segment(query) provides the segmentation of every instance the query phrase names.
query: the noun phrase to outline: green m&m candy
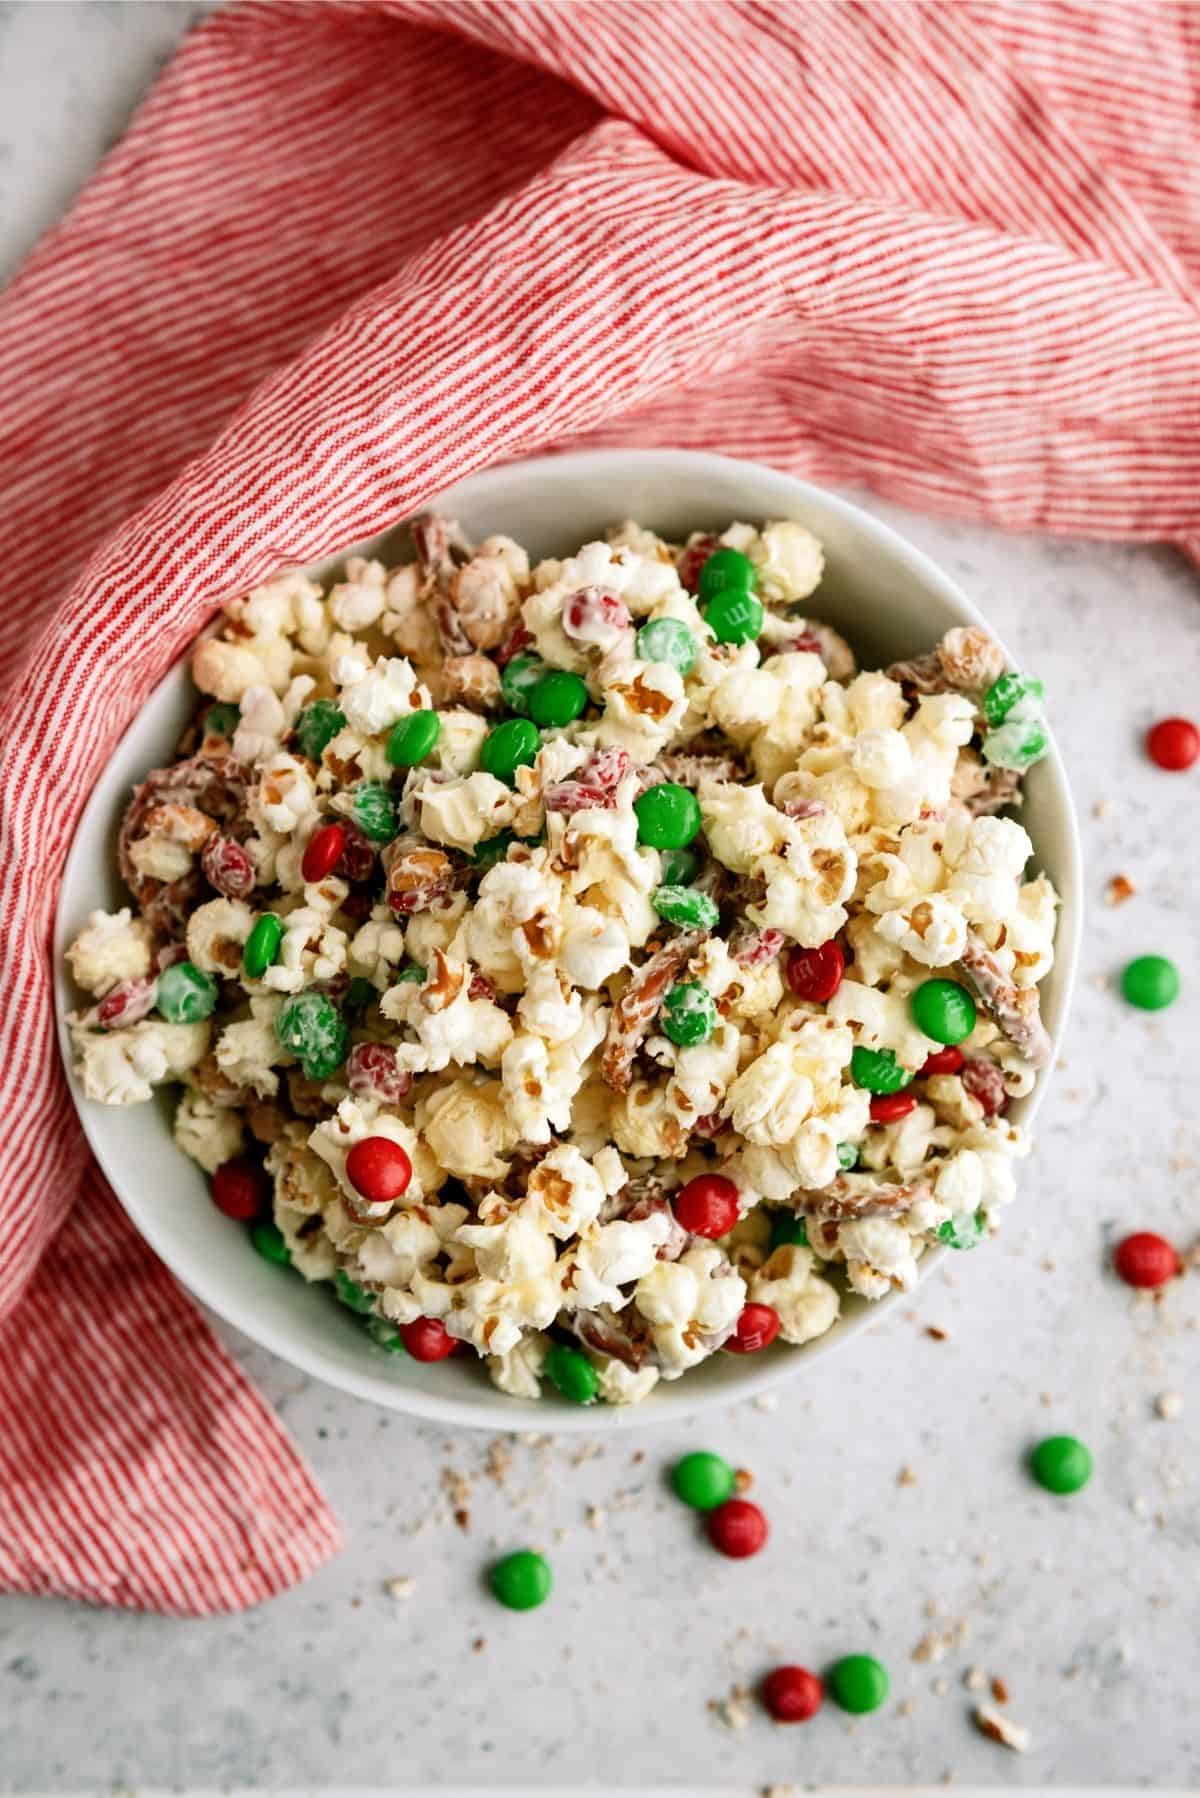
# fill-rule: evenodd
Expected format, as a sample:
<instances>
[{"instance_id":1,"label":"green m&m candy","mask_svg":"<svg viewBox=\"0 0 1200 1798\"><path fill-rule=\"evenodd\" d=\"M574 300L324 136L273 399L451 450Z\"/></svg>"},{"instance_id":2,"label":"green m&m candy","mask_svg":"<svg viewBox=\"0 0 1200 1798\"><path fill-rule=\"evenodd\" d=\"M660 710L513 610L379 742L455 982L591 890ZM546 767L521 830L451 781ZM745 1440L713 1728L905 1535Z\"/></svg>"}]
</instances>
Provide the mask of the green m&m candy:
<instances>
[{"instance_id":1,"label":"green m&m candy","mask_svg":"<svg viewBox=\"0 0 1200 1798\"><path fill-rule=\"evenodd\" d=\"M700 805L694 793L678 783L664 782L647 789L635 802L634 809L637 819L639 842L650 847L673 850L685 848L699 832L702 820Z\"/></svg>"},{"instance_id":2,"label":"green m&m candy","mask_svg":"<svg viewBox=\"0 0 1200 1798\"><path fill-rule=\"evenodd\" d=\"M520 716L528 715L528 694L548 671L547 666L537 655L523 653L512 657L501 672L501 690L504 701L509 710Z\"/></svg>"},{"instance_id":3,"label":"green m&m candy","mask_svg":"<svg viewBox=\"0 0 1200 1798\"><path fill-rule=\"evenodd\" d=\"M377 782L363 782L354 789L352 797L352 816L361 831L373 843L387 843L397 835L397 824L395 800L389 787Z\"/></svg>"},{"instance_id":4,"label":"green m&m candy","mask_svg":"<svg viewBox=\"0 0 1200 1798\"><path fill-rule=\"evenodd\" d=\"M763 606L752 592L730 590L718 594L704 609L703 616L719 643L742 645L755 640L761 632L765 615Z\"/></svg>"},{"instance_id":5,"label":"green m&m candy","mask_svg":"<svg viewBox=\"0 0 1200 1798\"><path fill-rule=\"evenodd\" d=\"M218 998L218 987L216 979L188 960L170 965L158 976L155 1004L162 1017L172 1024L193 1024L208 1018L215 1009Z\"/></svg>"},{"instance_id":6,"label":"green m&m candy","mask_svg":"<svg viewBox=\"0 0 1200 1798\"><path fill-rule=\"evenodd\" d=\"M883 1665L874 1657L863 1654L854 1654L841 1658L827 1673L826 1683L829 1694L842 1709L852 1714L866 1714L877 1710L886 1700L890 1687L889 1675Z\"/></svg>"},{"instance_id":7,"label":"green m&m candy","mask_svg":"<svg viewBox=\"0 0 1200 1798\"><path fill-rule=\"evenodd\" d=\"M1021 773L1045 757L1049 749L1049 739L1045 723L1038 717L1014 717L1003 725L986 733L981 746L984 757L991 765Z\"/></svg>"},{"instance_id":8,"label":"green m&m candy","mask_svg":"<svg viewBox=\"0 0 1200 1798\"><path fill-rule=\"evenodd\" d=\"M808 1241L806 1219L787 1212L777 1212L772 1215L769 1249L772 1254L779 1246L795 1246L808 1247Z\"/></svg>"},{"instance_id":9,"label":"green m&m candy","mask_svg":"<svg viewBox=\"0 0 1200 1798\"><path fill-rule=\"evenodd\" d=\"M733 1496L737 1484L734 1468L719 1455L708 1451L695 1451L683 1457L671 1470L670 1481L676 1496L692 1509L703 1511L714 1510Z\"/></svg>"},{"instance_id":10,"label":"green m&m candy","mask_svg":"<svg viewBox=\"0 0 1200 1798\"><path fill-rule=\"evenodd\" d=\"M589 697L586 683L579 675L561 670L553 670L545 673L529 688L526 698L528 715L533 724L541 728L563 728L577 720L587 708Z\"/></svg>"},{"instance_id":11,"label":"green m&m candy","mask_svg":"<svg viewBox=\"0 0 1200 1798\"><path fill-rule=\"evenodd\" d=\"M240 721L240 708L233 703L218 702L208 708L202 719L202 729L205 734L218 735L228 739L232 738Z\"/></svg>"},{"instance_id":12,"label":"green m&m candy","mask_svg":"<svg viewBox=\"0 0 1200 1798\"><path fill-rule=\"evenodd\" d=\"M372 1341L388 1352L403 1355L407 1354L399 1329L391 1320L378 1313L373 1313L363 1318L366 1332Z\"/></svg>"},{"instance_id":13,"label":"green m&m candy","mask_svg":"<svg viewBox=\"0 0 1200 1798\"><path fill-rule=\"evenodd\" d=\"M1126 966L1121 977L1121 989L1126 1001L1137 1008L1153 1011L1164 1009L1175 1001L1181 989L1181 982L1178 970L1169 959L1157 955L1145 955L1135 959Z\"/></svg>"},{"instance_id":14,"label":"green m&m candy","mask_svg":"<svg viewBox=\"0 0 1200 1798\"><path fill-rule=\"evenodd\" d=\"M1071 1495L1082 1489L1089 1481L1093 1472L1093 1457L1085 1444L1073 1437L1064 1435L1046 1438L1037 1444L1030 1455L1029 1466L1034 1479L1046 1490L1057 1495Z\"/></svg>"},{"instance_id":15,"label":"green m&m candy","mask_svg":"<svg viewBox=\"0 0 1200 1798\"><path fill-rule=\"evenodd\" d=\"M506 829L479 843L469 858L473 868L484 871L506 859L508 848L517 839L512 831Z\"/></svg>"},{"instance_id":16,"label":"green m&m candy","mask_svg":"<svg viewBox=\"0 0 1200 1798\"><path fill-rule=\"evenodd\" d=\"M939 978L925 981L915 989L910 998L910 1011L917 1028L925 1035L942 1045L953 1046L965 1040L976 1027L976 1006L971 994L959 983L947 979Z\"/></svg>"},{"instance_id":17,"label":"green m&m candy","mask_svg":"<svg viewBox=\"0 0 1200 1798\"><path fill-rule=\"evenodd\" d=\"M297 717L294 729L301 752L308 760L319 761L326 746L346 725L345 715L333 700L320 699L305 707Z\"/></svg>"},{"instance_id":18,"label":"green m&m candy","mask_svg":"<svg viewBox=\"0 0 1200 1798\"><path fill-rule=\"evenodd\" d=\"M669 991L663 1003L660 1019L662 1031L670 1041L681 1047L693 1046L707 1041L715 1027L717 1015L715 1002L710 992L699 982L685 982L676 985Z\"/></svg>"},{"instance_id":19,"label":"green m&m candy","mask_svg":"<svg viewBox=\"0 0 1200 1798\"><path fill-rule=\"evenodd\" d=\"M334 1275L334 1283L337 1296L341 1303L351 1310L361 1315L367 1315L374 1311L375 1303L374 1296L362 1288L347 1275L343 1269L337 1268Z\"/></svg>"},{"instance_id":20,"label":"green m&m candy","mask_svg":"<svg viewBox=\"0 0 1200 1798\"><path fill-rule=\"evenodd\" d=\"M856 1085L873 1093L888 1094L896 1092L909 1084L914 1076L899 1064L894 1052L890 1049L876 1050L860 1045L853 1048L851 1062L851 1078Z\"/></svg>"},{"instance_id":21,"label":"green m&m candy","mask_svg":"<svg viewBox=\"0 0 1200 1798\"><path fill-rule=\"evenodd\" d=\"M700 867L700 858L694 849L682 848L673 850L664 850L661 855L661 868L663 884L670 886L688 886L694 879Z\"/></svg>"},{"instance_id":22,"label":"green m&m candy","mask_svg":"<svg viewBox=\"0 0 1200 1798\"><path fill-rule=\"evenodd\" d=\"M343 1011L353 1013L359 1013L375 1002L379 995L373 983L364 977L356 976L351 979L343 1001Z\"/></svg>"},{"instance_id":23,"label":"green m&m candy","mask_svg":"<svg viewBox=\"0 0 1200 1798\"><path fill-rule=\"evenodd\" d=\"M414 962L408 962L396 973L395 984L408 983L423 984L426 978L426 968Z\"/></svg>"},{"instance_id":24,"label":"green m&m candy","mask_svg":"<svg viewBox=\"0 0 1200 1798\"><path fill-rule=\"evenodd\" d=\"M1021 701L1039 702L1044 698L1045 688L1041 680L1012 671L1001 675L983 694L982 707L988 723L994 727L1001 725Z\"/></svg>"},{"instance_id":25,"label":"green m&m candy","mask_svg":"<svg viewBox=\"0 0 1200 1798\"><path fill-rule=\"evenodd\" d=\"M955 1250L964 1251L977 1247L986 1232L981 1212L977 1211L946 1219L938 1228L936 1234L939 1241Z\"/></svg>"},{"instance_id":26,"label":"green m&m candy","mask_svg":"<svg viewBox=\"0 0 1200 1798\"><path fill-rule=\"evenodd\" d=\"M544 1557L530 1550L521 1550L506 1556L492 1567L489 1578L491 1589L498 1601L509 1609L524 1611L539 1607L549 1597L553 1583L552 1573Z\"/></svg>"},{"instance_id":27,"label":"green m&m candy","mask_svg":"<svg viewBox=\"0 0 1200 1798\"><path fill-rule=\"evenodd\" d=\"M268 912L260 916L253 927L243 949L243 969L248 977L258 979L272 965L277 957L283 933L282 921L276 914Z\"/></svg>"},{"instance_id":28,"label":"green m&m candy","mask_svg":"<svg viewBox=\"0 0 1200 1798\"><path fill-rule=\"evenodd\" d=\"M343 1019L329 996L311 988L289 998L277 1015L275 1022L276 1035L282 1046L297 1057L306 1076L313 1080L327 1079L342 1065L349 1047L349 1035Z\"/></svg>"},{"instance_id":29,"label":"green m&m candy","mask_svg":"<svg viewBox=\"0 0 1200 1798\"><path fill-rule=\"evenodd\" d=\"M706 558L701 568L699 579L699 596L702 601L709 601L726 592L753 593L757 583L756 569L750 558L742 552L723 545Z\"/></svg>"},{"instance_id":30,"label":"green m&m candy","mask_svg":"<svg viewBox=\"0 0 1200 1798\"><path fill-rule=\"evenodd\" d=\"M593 1403L597 1396L599 1382L595 1367L587 1356L575 1348L556 1343L547 1352L543 1370L546 1378L564 1398L575 1404L586 1405Z\"/></svg>"},{"instance_id":31,"label":"green m&m candy","mask_svg":"<svg viewBox=\"0 0 1200 1798\"><path fill-rule=\"evenodd\" d=\"M480 754L481 767L487 772L511 785L519 767L533 764L540 746L540 735L536 726L528 719L514 718L505 721L493 728L483 742Z\"/></svg>"},{"instance_id":32,"label":"green m&m candy","mask_svg":"<svg viewBox=\"0 0 1200 1798\"><path fill-rule=\"evenodd\" d=\"M719 909L715 901L707 895L692 887L679 885L663 885L656 890L652 897L652 903L656 912L667 921L682 926L712 929L719 919Z\"/></svg>"},{"instance_id":33,"label":"green m&m candy","mask_svg":"<svg viewBox=\"0 0 1200 1798\"><path fill-rule=\"evenodd\" d=\"M682 676L686 676L695 664L697 646L693 635L680 619L660 618L648 622L637 632L636 643L637 656L644 661L665 663L674 668Z\"/></svg>"},{"instance_id":34,"label":"green m&m candy","mask_svg":"<svg viewBox=\"0 0 1200 1798\"><path fill-rule=\"evenodd\" d=\"M410 713L396 722L390 731L386 748L387 762L398 767L415 766L431 752L438 742L441 731L441 719L436 711L421 709Z\"/></svg>"},{"instance_id":35,"label":"green m&m candy","mask_svg":"<svg viewBox=\"0 0 1200 1798\"><path fill-rule=\"evenodd\" d=\"M859 1158L859 1150L856 1144L843 1142L837 1145L837 1156L839 1168L843 1171L850 1171L857 1165Z\"/></svg>"},{"instance_id":36,"label":"green m&m candy","mask_svg":"<svg viewBox=\"0 0 1200 1798\"><path fill-rule=\"evenodd\" d=\"M249 1233L252 1245L258 1254L266 1260L281 1265L290 1264L291 1255L285 1239L278 1226L271 1222L259 1222L252 1226Z\"/></svg>"}]
</instances>

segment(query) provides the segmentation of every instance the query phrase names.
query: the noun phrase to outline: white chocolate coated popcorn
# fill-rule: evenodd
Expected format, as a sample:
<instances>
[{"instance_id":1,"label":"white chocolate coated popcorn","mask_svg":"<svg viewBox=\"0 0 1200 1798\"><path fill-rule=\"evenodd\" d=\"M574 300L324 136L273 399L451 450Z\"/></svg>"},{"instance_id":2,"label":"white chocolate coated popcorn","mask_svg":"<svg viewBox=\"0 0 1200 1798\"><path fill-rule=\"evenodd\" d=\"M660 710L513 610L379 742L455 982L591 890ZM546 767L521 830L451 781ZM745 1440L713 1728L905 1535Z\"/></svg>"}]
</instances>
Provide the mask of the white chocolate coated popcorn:
<instances>
[{"instance_id":1,"label":"white chocolate coated popcorn","mask_svg":"<svg viewBox=\"0 0 1200 1798\"><path fill-rule=\"evenodd\" d=\"M135 792L119 847L131 908L93 914L66 954L88 1004L71 1023L84 1092L99 1103L141 1103L164 1081L182 1084L174 1139L208 1174L236 1155L262 1156L291 1266L361 1311L403 1326L427 1319L475 1350L500 1392L535 1401L552 1348L588 1357L603 1404L637 1404L723 1349L747 1299L774 1308L785 1344L815 1341L835 1325L843 1297L908 1292L948 1221L965 1241L996 1230L1029 1141L1007 1111L1032 1091L1044 1060L1036 988L1053 964L1058 898L1015 817L1019 779L988 764L984 699L1006 659L982 631L958 628L908 663L858 672L852 648L821 615L822 547L801 520L740 521L675 545L633 520L535 569L514 540L496 535L473 549L452 520L413 520L414 561L400 568L353 556L329 583L289 570L238 598L192 656L201 702L176 759ZM744 556L765 615L753 642L721 643L701 569L715 542ZM977 1008L957 1072L923 1072L939 1045L916 1024L915 997L931 977L968 988ZM171 1025L156 1012L159 972L185 957L216 984L216 1011L202 1024ZM346 1176L349 1150L375 1137L403 1148L413 1172L400 1191L362 1192ZM734 1227L718 1242L688 1233L686 1187L703 1174L732 1183ZM437 712L436 739L414 767L389 759L393 728L416 712ZM581 710L566 726L536 727L530 694L549 671ZM871 1079L912 1084L903 1116L872 1116ZM806 1221L808 1244L769 1248L779 1207Z\"/></svg>"}]
</instances>

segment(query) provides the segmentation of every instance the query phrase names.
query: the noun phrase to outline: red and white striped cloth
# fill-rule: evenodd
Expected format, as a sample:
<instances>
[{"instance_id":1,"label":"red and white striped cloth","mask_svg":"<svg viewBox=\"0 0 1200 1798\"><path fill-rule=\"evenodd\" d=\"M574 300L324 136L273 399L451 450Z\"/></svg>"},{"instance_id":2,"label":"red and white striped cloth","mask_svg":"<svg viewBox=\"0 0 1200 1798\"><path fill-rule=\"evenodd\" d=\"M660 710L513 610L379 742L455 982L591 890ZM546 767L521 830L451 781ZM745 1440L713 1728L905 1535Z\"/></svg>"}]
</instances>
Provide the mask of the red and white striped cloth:
<instances>
[{"instance_id":1,"label":"red and white striped cloth","mask_svg":"<svg viewBox=\"0 0 1200 1798\"><path fill-rule=\"evenodd\" d=\"M0 610L3 1062L4 1182L0 1210L0 1586L199 1614L254 1603L313 1570L337 1547L337 1530L292 1445L116 1208L76 1129L52 1037L49 947L57 877L79 810L115 738L225 595L378 530L472 468L552 443L675 444L753 455L830 483L864 479L896 499L1018 526L1200 546L1200 124L1194 102L1200 18L1187 4L962 0L957 4L638 0L486 4L481 0L237 5L195 30L65 223L44 240L0 306Z\"/></svg>"}]
</instances>

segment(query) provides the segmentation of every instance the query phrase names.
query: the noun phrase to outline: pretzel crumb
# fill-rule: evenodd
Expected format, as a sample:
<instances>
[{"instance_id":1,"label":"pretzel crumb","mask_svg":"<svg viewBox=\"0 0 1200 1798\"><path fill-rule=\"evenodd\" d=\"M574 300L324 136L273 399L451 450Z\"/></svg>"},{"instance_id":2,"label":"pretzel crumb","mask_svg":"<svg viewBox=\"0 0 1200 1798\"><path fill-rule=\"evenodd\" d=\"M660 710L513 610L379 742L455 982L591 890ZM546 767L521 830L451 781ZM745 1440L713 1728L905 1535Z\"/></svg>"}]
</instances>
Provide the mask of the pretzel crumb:
<instances>
[{"instance_id":1,"label":"pretzel crumb","mask_svg":"<svg viewBox=\"0 0 1200 1798\"><path fill-rule=\"evenodd\" d=\"M1180 1416L1183 1408L1183 1401L1180 1394L1172 1391L1159 1394L1155 1401L1155 1410L1158 1417L1164 1420L1174 1420Z\"/></svg>"},{"instance_id":2,"label":"pretzel crumb","mask_svg":"<svg viewBox=\"0 0 1200 1798\"><path fill-rule=\"evenodd\" d=\"M931 1339L940 1342L946 1341L950 1339L950 1332L941 1326L937 1325L927 1325L925 1329L925 1334Z\"/></svg>"},{"instance_id":3,"label":"pretzel crumb","mask_svg":"<svg viewBox=\"0 0 1200 1798\"><path fill-rule=\"evenodd\" d=\"M737 1732L747 1728L751 1718L750 1700L751 1694L748 1688L736 1684L725 1697L708 1700L707 1708L714 1720L729 1730Z\"/></svg>"},{"instance_id":4,"label":"pretzel crumb","mask_svg":"<svg viewBox=\"0 0 1200 1798\"><path fill-rule=\"evenodd\" d=\"M963 1676L964 1686L971 1691L981 1691L985 1689L987 1684L986 1676L982 1668L973 1665L966 1670Z\"/></svg>"},{"instance_id":5,"label":"pretzel crumb","mask_svg":"<svg viewBox=\"0 0 1200 1798\"><path fill-rule=\"evenodd\" d=\"M987 1705L979 1705L973 1713L975 1723L980 1732L989 1739L1017 1753L1027 1753L1031 1746L1031 1736L1029 1730L1016 1724L999 1712Z\"/></svg>"},{"instance_id":6,"label":"pretzel crumb","mask_svg":"<svg viewBox=\"0 0 1200 1798\"><path fill-rule=\"evenodd\" d=\"M896 1485L902 1487L911 1487L918 1484L918 1477L914 1469L906 1463L899 1471L896 1477Z\"/></svg>"},{"instance_id":7,"label":"pretzel crumb","mask_svg":"<svg viewBox=\"0 0 1200 1798\"><path fill-rule=\"evenodd\" d=\"M996 1703L1003 1705L1009 1702L1010 1694L1005 1681L997 1676L993 1676L990 1683L992 1696Z\"/></svg>"},{"instance_id":8,"label":"pretzel crumb","mask_svg":"<svg viewBox=\"0 0 1200 1798\"><path fill-rule=\"evenodd\" d=\"M1113 908L1125 903L1135 895L1136 889L1132 881L1125 874L1116 874L1109 879L1105 891L1106 903Z\"/></svg>"},{"instance_id":9,"label":"pretzel crumb","mask_svg":"<svg viewBox=\"0 0 1200 1798\"><path fill-rule=\"evenodd\" d=\"M385 1581L384 1589L391 1598L398 1601L406 1600L412 1596L416 1588L416 1583L413 1578L406 1576L397 1576Z\"/></svg>"}]
</instances>

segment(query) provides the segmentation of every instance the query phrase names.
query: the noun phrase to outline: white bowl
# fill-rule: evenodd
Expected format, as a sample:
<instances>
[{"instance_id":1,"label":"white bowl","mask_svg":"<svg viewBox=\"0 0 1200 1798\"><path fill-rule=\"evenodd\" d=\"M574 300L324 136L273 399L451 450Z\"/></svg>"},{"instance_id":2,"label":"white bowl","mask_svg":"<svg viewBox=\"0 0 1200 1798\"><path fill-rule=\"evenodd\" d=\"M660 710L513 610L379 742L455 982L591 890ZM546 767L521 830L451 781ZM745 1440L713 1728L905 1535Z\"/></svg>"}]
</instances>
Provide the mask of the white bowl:
<instances>
[{"instance_id":1,"label":"white bowl","mask_svg":"<svg viewBox=\"0 0 1200 1798\"><path fill-rule=\"evenodd\" d=\"M203 1173L174 1147L169 1127L175 1095L162 1092L154 1103L117 1109L87 1101L69 1072L83 1128L102 1168L136 1227L193 1295L252 1339L312 1375L388 1408L478 1428L604 1431L654 1423L757 1394L805 1368L885 1313L893 1299L871 1305L851 1295L834 1330L801 1350L780 1344L754 1358L718 1354L678 1382L659 1385L642 1405L580 1409L549 1395L534 1406L497 1393L479 1366L460 1358L428 1367L378 1349L324 1286L311 1287L256 1256L242 1229L212 1207ZM460 519L470 537L505 531L539 557L562 553L629 516L673 539L734 520L799 519L824 545L827 569L813 608L849 638L866 668L928 650L949 626L985 622L956 584L894 532L851 504L769 468L712 455L669 451L600 451L537 459L471 477L430 503ZM65 1014L79 1001L64 973L63 950L95 907L113 909L128 902L117 875L114 851L118 822L131 789L149 769L166 763L195 698L182 663L164 680L121 740L82 816L64 872L55 935L57 1008L64 1060L71 1061ZM1041 987L1044 1019L1056 1040L1061 1038L1076 964L1079 931L1080 853L1074 809L1058 754L1054 748L1028 778L1023 818L1038 860L1063 897L1055 967ZM1012 1116L1027 1125L1047 1089L1044 1073L1033 1096L1014 1105ZM395 558L398 548L385 536L357 548ZM949 1251L933 1250L920 1261L926 1272Z\"/></svg>"}]
</instances>

